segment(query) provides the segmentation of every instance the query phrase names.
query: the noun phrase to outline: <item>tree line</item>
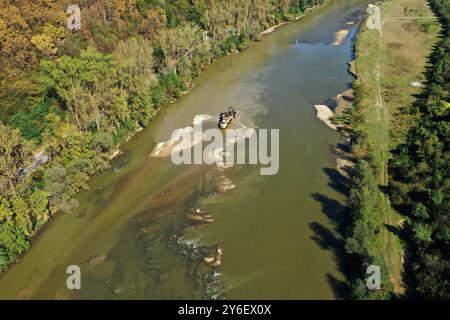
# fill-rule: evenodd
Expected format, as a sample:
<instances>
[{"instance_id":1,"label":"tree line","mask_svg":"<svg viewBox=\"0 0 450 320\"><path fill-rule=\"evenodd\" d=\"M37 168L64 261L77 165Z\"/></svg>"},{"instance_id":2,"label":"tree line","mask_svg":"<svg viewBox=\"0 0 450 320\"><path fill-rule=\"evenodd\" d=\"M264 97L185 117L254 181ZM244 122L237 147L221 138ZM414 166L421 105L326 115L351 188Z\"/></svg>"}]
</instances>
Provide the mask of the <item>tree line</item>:
<instances>
[{"instance_id":1,"label":"tree line","mask_svg":"<svg viewBox=\"0 0 450 320\"><path fill-rule=\"evenodd\" d=\"M450 155L450 43L450 3L445 0L430 0L430 4L439 18L443 28L440 41L438 42L430 59L431 65L427 73L427 83L425 91L417 100L412 110L415 121L407 134L405 142L393 151L394 155L389 163L390 180L389 184L392 203L397 207L399 212L404 215L408 223L406 228L408 247L408 270L411 280L410 290L419 297L430 299L450 299L450 199L449 195Z\"/></svg>"},{"instance_id":2,"label":"tree line","mask_svg":"<svg viewBox=\"0 0 450 320\"><path fill-rule=\"evenodd\" d=\"M345 249L355 267L349 274L346 293L349 298L358 299L390 299L395 298L392 292L393 287L389 279L389 270L383 255L375 249L377 237L384 225L383 210L380 205L383 192L388 194L392 205L399 213L405 216L405 223L401 232L405 234L407 245L405 264L408 280L406 281L408 297L431 299L450 299L450 201L449 197L450 149L450 107L450 76L449 72L450 50L450 3L445 0L430 0L430 3L442 26L440 41L435 45L427 72L427 82L424 91L410 108L412 118L404 142L391 151L392 155L388 164L389 180L387 188L382 188L378 185L381 166L380 150L363 130L366 120L361 102L362 98L370 94L370 89L358 79L354 81L353 86L355 99L353 105L342 116L334 119L344 127L344 131L350 135L352 153L357 161L351 177L348 204L351 221L345 240ZM365 279L367 278L366 269L371 264L380 266L383 271L381 290L367 290Z\"/></svg>"},{"instance_id":3,"label":"tree line","mask_svg":"<svg viewBox=\"0 0 450 320\"><path fill-rule=\"evenodd\" d=\"M370 90L367 85L358 79L353 81L354 100L350 108L344 111L342 115L333 119L342 126L341 129L350 139L351 152L356 163L353 169L348 183L349 189L347 204L350 220L344 238L344 245L350 267L347 271L347 280L344 284L343 294L347 299L380 300L391 299L393 287L389 277L390 272L383 253L377 246L384 223L383 192L379 184L379 179L382 168L382 151L379 147L366 132L365 124L367 120L365 113L366 104L361 101L369 95ZM366 270L371 265L377 265L382 271L380 289L368 291L366 281L368 276Z\"/></svg>"},{"instance_id":4,"label":"tree line","mask_svg":"<svg viewBox=\"0 0 450 320\"><path fill-rule=\"evenodd\" d=\"M312 6L319 4L324 0L167 0L78 0L81 11L81 30L68 31L66 27L66 9L71 0L1 1L0 9L0 272L5 271L30 245L30 237L58 212L67 212L78 205L75 195L81 190L88 189L87 180L94 173L108 167L108 159L118 144L122 142L133 132L147 123L158 110L190 88L195 77L210 63L221 56L242 50L265 29L280 22L291 20Z\"/></svg>"}]
</instances>

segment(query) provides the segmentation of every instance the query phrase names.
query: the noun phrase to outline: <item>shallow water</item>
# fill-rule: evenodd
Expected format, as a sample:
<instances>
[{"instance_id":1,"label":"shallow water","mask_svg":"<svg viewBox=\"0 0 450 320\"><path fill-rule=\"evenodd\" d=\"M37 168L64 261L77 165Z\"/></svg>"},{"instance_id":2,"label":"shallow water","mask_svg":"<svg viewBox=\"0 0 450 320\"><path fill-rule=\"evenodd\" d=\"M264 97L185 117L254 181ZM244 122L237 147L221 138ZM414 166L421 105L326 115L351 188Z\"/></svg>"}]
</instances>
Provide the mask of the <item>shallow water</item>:
<instances>
[{"instance_id":1,"label":"shallow water","mask_svg":"<svg viewBox=\"0 0 450 320\"><path fill-rule=\"evenodd\" d=\"M92 178L89 190L79 195L80 206L71 214L58 215L33 241L32 249L0 279L0 298L85 298L102 299L135 298L139 299L216 298L330 299L335 297L335 283L342 279L339 250L341 239L336 229L346 220L342 208L344 197L335 183L335 164L329 147L340 141L340 136L315 118L314 106L347 89L352 79L347 70L347 63L352 57L352 39L346 39L342 45L331 45L340 20L357 9L363 9L361 0L331 1L296 22L282 27L250 46L245 52L220 59L208 67L196 81L196 87L186 96L162 110L152 122L122 147L123 154L111 162L116 171L108 170ZM166 158L148 158L155 143L169 139L173 130L191 125L193 117L198 114L216 114L229 106L234 104L241 112L241 121L248 126L280 129L280 170L276 176L260 176L258 166L238 165L223 172L208 166L175 166ZM194 228L187 220L186 213L197 205L214 217L213 223ZM82 272L82 290L69 291L66 287L67 265L80 265ZM216 268L207 267L202 258L218 246L223 248L222 264ZM225 175L237 187L224 193L213 192Z\"/></svg>"}]
</instances>

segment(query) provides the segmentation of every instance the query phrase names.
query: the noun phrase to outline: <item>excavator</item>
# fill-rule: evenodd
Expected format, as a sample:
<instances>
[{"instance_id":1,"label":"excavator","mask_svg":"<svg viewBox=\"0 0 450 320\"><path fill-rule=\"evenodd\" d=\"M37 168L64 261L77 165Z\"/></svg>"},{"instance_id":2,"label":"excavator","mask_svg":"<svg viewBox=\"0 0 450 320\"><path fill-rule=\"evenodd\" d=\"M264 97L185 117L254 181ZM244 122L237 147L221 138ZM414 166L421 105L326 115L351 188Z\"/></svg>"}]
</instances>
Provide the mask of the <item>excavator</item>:
<instances>
[{"instance_id":1,"label":"excavator","mask_svg":"<svg viewBox=\"0 0 450 320\"><path fill-rule=\"evenodd\" d=\"M222 129L226 129L231 123L234 118L236 118L239 112L232 106L230 106L227 112L221 112L219 115L218 123L218 127Z\"/></svg>"}]
</instances>

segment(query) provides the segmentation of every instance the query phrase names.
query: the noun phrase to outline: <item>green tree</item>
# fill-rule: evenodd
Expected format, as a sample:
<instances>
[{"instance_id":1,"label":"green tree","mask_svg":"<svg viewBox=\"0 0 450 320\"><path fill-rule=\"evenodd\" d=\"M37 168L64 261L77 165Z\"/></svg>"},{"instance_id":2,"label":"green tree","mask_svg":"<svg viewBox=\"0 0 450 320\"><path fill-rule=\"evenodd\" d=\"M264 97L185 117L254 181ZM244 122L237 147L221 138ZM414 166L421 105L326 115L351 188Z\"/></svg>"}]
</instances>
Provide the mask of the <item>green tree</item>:
<instances>
[{"instance_id":1,"label":"green tree","mask_svg":"<svg viewBox=\"0 0 450 320\"><path fill-rule=\"evenodd\" d=\"M7 196L15 196L25 189L30 179L30 176L26 170L31 163L32 159L32 147L30 143L21 137L19 130L10 128L0 123L0 189L1 193Z\"/></svg>"}]
</instances>

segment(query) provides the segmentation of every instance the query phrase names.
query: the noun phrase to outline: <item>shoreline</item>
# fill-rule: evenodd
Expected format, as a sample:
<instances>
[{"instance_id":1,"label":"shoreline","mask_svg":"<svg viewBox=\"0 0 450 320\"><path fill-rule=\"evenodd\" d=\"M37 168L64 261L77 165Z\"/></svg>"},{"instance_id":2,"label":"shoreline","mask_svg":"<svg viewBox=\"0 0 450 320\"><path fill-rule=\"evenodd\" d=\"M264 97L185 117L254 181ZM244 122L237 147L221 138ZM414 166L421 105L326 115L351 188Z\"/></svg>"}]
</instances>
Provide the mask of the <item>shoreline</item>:
<instances>
[{"instance_id":1,"label":"shoreline","mask_svg":"<svg viewBox=\"0 0 450 320\"><path fill-rule=\"evenodd\" d=\"M338 127L333 123L331 119L335 116L335 113L327 105L323 104L318 104L320 105L314 105L314 106L316 110L316 117L325 124L325 125L334 130L337 130Z\"/></svg>"},{"instance_id":2,"label":"shoreline","mask_svg":"<svg viewBox=\"0 0 450 320\"><path fill-rule=\"evenodd\" d=\"M316 117L328 127L339 132L345 143L333 146L332 152L335 158L336 164L336 169L343 178L350 179L352 169L357 164L351 152L349 152L350 142L348 133L344 124L339 121L334 121L335 117L342 116L346 110L350 108L354 102L354 92L353 88L349 88L325 101L320 104L313 105L316 110ZM353 57L356 52L355 43L356 45L356 36L360 31L361 25L364 20L364 13L357 11L343 21L344 26L357 26L351 33L351 28L341 28L335 35L335 42L331 45L341 45L351 34L355 35L350 38L351 44L351 53ZM348 67L347 71L354 79L352 83L359 78L355 70L355 58L347 62Z\"/></svg>"},{"instance_id":3,"label":"shoreline","mask_svg":"<svg viewBox=\"0 0 450 320\"><path fill-rule=\"evenodd\" d=\"M322 6L324 4L320 4L309 8L306 8L304 12L300 15L293 18L293 20L281 22L266 29L259 33L260 37L265 35L270 34L277 30L278 28L291 23L299 20L307 15L311 11L317 8ZM139 127L134 131L129 134L126 140L122 142L115 146L114 151L110 153L107 157L108 157L108 161L112 160L118 156L122 153L121 147L126 143L130 141L137 133L144 130L147 126L151 120L151 118L143 127ZM164 107L173 103L177 101L183 97L191 92L195 86L195 79L193 79L192 83L189 83L186 90L182 92L180 97L172 100L166 105ZM157 116L160 109L157 109L153 117ZM229 52L226 56L236 53L234 52ZM220 58L209 63L209 64L213 63L219 60ZM207 64L203 70L207 68ZM255 40L251 42L258 41L259 40Z\"/></svg>"},{"instance_id":4,"label":"shoreline","mask_svg":"<svg viewBox=\"0 0 450 320\"><path fill-rule=\"evenodd\" d=\"M314 9L323 5L324 4L317 4L319 5L315 5L312 7L306 8L304 12L298 16L294 16L293 19L294 20L285 21L272 26L260 32L259 36L260 36L272 33L273 32L278 28L284 25L286 25L299 20L300 19L306 16L308 12Z\"/></svg>"},{"instance_id":5,"label":"shoreline","mask_svg":"<svg viewBox=\"0 0 450 320\"><path fill-rule=\"evenodd\" d=\"M349 151L349 139L343 124L333 122L334 117L342 115L345 110L348 110L352 103L350 99L353 99L353 89L347 89L347 90L326 101L324 104L314 105L317 113L316 117L331 129L339 131L345 143L334 145L332 152L335 158L336 166L336 170L345 178L350 178L352 168L355 166L355 159Z\"/></svg>"}]
</instances>

